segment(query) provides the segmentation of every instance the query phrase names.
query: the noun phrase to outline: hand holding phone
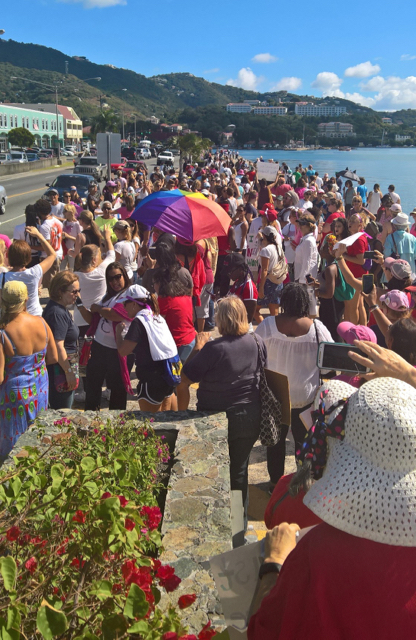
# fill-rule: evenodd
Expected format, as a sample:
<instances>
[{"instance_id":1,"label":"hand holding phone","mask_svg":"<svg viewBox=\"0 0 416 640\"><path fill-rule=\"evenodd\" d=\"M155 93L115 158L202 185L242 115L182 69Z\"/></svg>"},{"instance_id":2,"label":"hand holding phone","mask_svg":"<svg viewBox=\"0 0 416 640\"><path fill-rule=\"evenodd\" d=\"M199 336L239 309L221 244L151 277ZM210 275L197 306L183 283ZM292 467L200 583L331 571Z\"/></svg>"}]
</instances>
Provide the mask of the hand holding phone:
<instances>
[{"instance_id":1,"label":"hand holding phone","mask_svg":"<svg viewBox=\"0 0 416 640\"><path fill-rule=\"evenodd\" d=\"M373 291L374 285L374 275L372 274L364 274L362 278L362 292L365 294L369 294Z\"/></svg>"},{"instance_id":2,"label":"hand holding phone","mask_svg":"<svg viewBox=\"0 0 416 640\"><path fill-rule=\"evenodd\" d=\"M311 285L314 284L315 280L314 279L311 275L310 273L305 276L307 283Z\"/></svg>"},{"instance_id":3,"label":"hand holding phone","mask_svg":"<svg viewBox=\"0 0 416 640\"><path fill-rule=\"evenodd\" d=\"M365 260L369 259L373 260L376 256L376 252L374 251L365 251L364 254L364 258Z\"/></svg>"}]
</instances>

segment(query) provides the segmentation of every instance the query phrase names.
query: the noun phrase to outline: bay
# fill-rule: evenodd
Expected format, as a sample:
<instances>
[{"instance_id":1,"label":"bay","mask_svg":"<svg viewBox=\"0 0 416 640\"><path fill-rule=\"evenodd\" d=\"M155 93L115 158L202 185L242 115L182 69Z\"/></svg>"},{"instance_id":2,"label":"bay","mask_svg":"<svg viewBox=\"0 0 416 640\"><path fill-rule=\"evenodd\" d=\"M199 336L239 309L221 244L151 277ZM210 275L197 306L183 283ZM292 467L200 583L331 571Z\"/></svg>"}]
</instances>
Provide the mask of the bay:
<instances>
[{"instance_id":1,"label":"bay","mask_svg":"<svg viewBox=\"0 0 416 640\"><path fill-rule=\"evenodd\" d=\"M300 163L306 168L310 163L322 178L326 172L331 177L338 171L348 168L365 178L368 192L372 190L375 183L379 184L383 194L385 194L389 185L394 184L395 190L400 196L403 211L409 214L416 205L416 148L403 149L395 148L386 149L366 148L357 148L350 151L324 150L289 151L285 150L263 150L245 149L239 150L239 154L246 159L254 161L261 156L266 160L273 159L281 163L285 161L292 170ZM354 186L358 185L354 181Z\"/></svg>"}]
</instances>

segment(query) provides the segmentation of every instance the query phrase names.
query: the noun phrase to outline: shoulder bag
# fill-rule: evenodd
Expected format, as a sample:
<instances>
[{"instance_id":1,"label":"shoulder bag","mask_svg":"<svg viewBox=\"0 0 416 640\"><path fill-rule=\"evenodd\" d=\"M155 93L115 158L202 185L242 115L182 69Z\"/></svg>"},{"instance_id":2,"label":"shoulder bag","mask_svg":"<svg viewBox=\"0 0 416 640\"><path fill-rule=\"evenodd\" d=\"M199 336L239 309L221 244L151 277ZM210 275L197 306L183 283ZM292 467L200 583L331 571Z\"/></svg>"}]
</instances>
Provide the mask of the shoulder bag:
<instances>
[{"instance_id":1,"label":"shoulder bag","mask_svg":"<svg viewBox=\"0 0 416 640\"><path fill-rule=\"evenodd\" d=\"M273 268L271 272L267 275L267 279L268 279L274 284L280 284L286 279L288 271L287 263L284 255L283 250L279 251L279 246L276 246L277 254L278 259L276 264Z\"/></svg>"},{"instance_id":2,"label":"shoulder bag","mask_svg":"<svg viewBox=\"0 0 416 640\"><path fill-rule=\"evenodd\" d=\"M259 385L261 409L260 424L260 431L259 438L262 444L266 446L274 446L279 441L281 433L282 415L282 409L280 400L275 395L268 385L265 373L265 360L258 340L255 334L253 334L258 350L260 370L260 381Z\"/></svg>"}]
</instances>

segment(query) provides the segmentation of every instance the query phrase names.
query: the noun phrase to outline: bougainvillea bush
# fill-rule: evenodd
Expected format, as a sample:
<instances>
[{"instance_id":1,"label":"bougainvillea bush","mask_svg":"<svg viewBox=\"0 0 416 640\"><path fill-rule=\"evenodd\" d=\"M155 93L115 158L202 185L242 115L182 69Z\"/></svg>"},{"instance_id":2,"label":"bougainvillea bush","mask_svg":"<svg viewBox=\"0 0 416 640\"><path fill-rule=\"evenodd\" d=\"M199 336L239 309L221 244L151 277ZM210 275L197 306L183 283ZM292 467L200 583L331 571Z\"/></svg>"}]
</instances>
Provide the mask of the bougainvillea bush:
<instances>
[{"instance_id":1,"label":"bougainvillea bush","mask_svg":"<svg viewBox=\"0 0 416 640\"><path fill-rule=\"evenodd\" d=\"M162 590L173 592L181 582L172 567L161 564L157 557L161 541L159 529L161 513L157 505L157 497L162 487L159 474L160 468L169 458L169 447L155 433L148 422L140 423L120 413L120 418L103 422L98 418L81 438L70 421L64 418L56 423L62 430L61 438L53 442L46 452L35 448L26 448L27 457L15 458L15 466L0 473L0 636L3 640L52 639L118 640L128 638L175 640L197 638L187 634L180 621L180 609L194 605L195 594L185 594L164 614L158 608ZM208 624L198 633L199 640L209 640L215 633Z\"/></svg>"}]
</instances>

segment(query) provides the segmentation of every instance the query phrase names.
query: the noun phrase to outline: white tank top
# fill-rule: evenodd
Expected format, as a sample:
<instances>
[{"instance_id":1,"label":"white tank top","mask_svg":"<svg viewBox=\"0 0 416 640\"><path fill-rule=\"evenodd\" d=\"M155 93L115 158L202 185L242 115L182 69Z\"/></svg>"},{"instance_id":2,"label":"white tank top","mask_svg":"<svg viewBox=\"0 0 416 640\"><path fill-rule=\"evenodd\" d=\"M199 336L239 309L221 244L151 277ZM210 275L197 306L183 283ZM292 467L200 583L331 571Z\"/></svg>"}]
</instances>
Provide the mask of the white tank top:
<instances>
[{"instance_id":1,"label":"white tank top","mask_svg":"<svg viewBox=\"0 0 416 640\"><path fill-rule=\"evenodd\" d=\"M244 223L242 222L234 227L235 238L235 242L238 249L246 249L247 247L247 235L243 245L245 246L241 247L241 243L243 235L243 231L242 226Z\"/></svg>"},{"instance_id":2,"label":"white tank top","mask_svg":"<svg viewBox=\"0 0 416 640\"><path fill-rule=\"evenodd\" d=\"M371 197L370 202L367 202L367 206L366 208L374 215L376 215L381 203L381 197L379 192L377 192L373 191Z\"/></svg>"}]
</instances>

